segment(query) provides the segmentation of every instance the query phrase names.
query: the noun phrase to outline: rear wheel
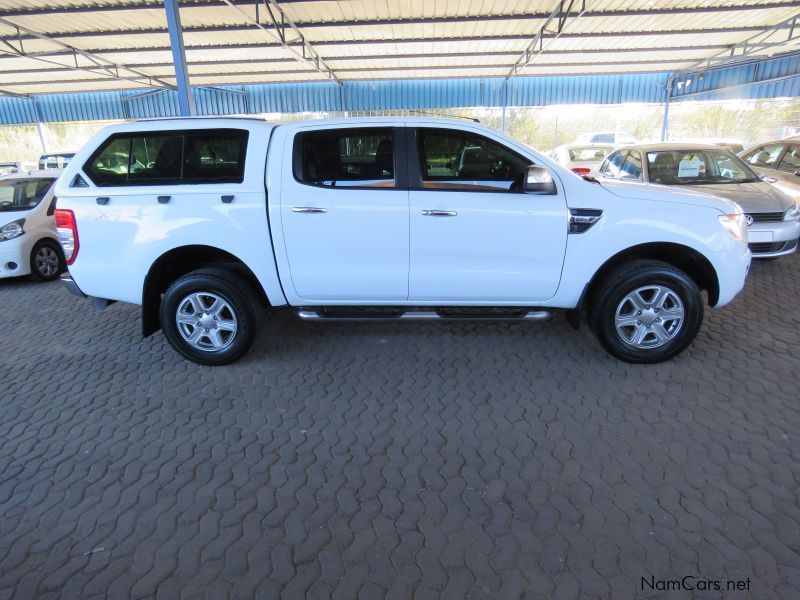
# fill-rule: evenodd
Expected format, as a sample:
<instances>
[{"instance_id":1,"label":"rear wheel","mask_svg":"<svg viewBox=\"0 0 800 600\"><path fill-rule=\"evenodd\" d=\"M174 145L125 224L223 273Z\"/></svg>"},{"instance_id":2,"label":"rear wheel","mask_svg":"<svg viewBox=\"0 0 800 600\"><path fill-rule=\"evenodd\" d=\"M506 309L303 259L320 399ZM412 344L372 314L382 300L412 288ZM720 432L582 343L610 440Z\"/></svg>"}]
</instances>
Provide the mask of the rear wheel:
<instances>
[{"instance_id":1,"label":"rear wheel","mask_svg":"<svg viewBox=\"0 0 800 600\"><path fill-rule=\"evenodd\" d=\"M591 324L602 345L610 354L624 361L634 363L655 363L669 359L683 351L696 336L703 318L703 298L695 282L683 271L661 261L641 260L620 267L609 275L593 302Z\"/></svg>"},{"instance_id":2,"label":"rear wheel","mask_svg":"<svg viewBox=\"0 0 800 600\"><path fill-rule=\"evenodd\" d=\"M30 276L32 280L42 282L55 280L64 271L65 267L63 256L60 247L56 242L49 240L42 240L36 244L31 252L30 263L30 268L31 272Z\"/></svg>"},{"instance_id":3,"label":"rear wheel","mask_svg":"<svg viewBox=\"0 0 800 600\"><path fill-rule=\"evenodd\" d=\"M222 269L203 269L191 273L175 281L166 291L161 302L160 315L161 325L167 339L174 349L193 362L205 365L219 365L231 363L242 356L251 346L256 333L257 321L257 297L251 285L243 278L234 272Z\"/></svg>"}]
</instances>

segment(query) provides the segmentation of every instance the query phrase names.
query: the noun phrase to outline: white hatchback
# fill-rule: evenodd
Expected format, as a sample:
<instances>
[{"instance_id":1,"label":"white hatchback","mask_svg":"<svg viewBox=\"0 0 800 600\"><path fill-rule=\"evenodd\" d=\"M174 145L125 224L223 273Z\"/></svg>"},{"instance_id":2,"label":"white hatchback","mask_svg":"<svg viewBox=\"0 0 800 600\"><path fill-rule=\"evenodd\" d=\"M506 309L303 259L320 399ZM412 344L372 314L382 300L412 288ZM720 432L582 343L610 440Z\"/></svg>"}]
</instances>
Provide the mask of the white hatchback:
<instances>
[{"instance_id":1,"label":"white hatchback","mask_svg":"<svg viewBox=\"0 0 800 600\"><path fill-rule=\"evenodd\" d=\"M64 258L57 239L54 215L55 204L54 193L54 184L61 172L50 170L45 172L37 171L30 173L9 175L0 179L0 278L30 275L33 280L48 281L56 279L64 269Z\"/></svg>"}]
</instances>

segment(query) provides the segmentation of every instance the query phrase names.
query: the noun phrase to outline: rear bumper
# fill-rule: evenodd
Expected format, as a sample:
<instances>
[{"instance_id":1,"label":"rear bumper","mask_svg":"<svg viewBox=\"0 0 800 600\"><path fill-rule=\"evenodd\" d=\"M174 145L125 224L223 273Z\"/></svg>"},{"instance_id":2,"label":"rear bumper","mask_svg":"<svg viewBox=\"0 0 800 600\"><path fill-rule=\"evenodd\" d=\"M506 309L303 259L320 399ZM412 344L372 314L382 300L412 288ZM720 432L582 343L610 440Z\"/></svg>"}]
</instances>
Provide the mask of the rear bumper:
<instances>
[{"instance_id":1,"label":"rear bumper","mask_svg":"<svg viewBox=\"0 0 800 600\"><path fill-rule=\"evenodd\" d=\"M86 299L87 295L83 293L69 274L70 273L66 273L61 275L61 280L64 285L69 292L77 296Z\"/></svg>"}]
</instances>

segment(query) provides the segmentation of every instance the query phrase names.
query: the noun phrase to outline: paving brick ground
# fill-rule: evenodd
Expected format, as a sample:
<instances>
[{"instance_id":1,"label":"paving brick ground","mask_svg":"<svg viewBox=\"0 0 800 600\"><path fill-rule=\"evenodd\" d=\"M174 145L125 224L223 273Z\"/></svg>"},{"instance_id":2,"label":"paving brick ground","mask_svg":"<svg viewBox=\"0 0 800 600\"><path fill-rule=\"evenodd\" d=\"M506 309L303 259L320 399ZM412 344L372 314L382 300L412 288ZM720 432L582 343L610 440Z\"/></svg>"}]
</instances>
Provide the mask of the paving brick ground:
<instances>
[{"instance_id":1,"label":"paving brick ground","mask_svg":"<svg viewBox=\"0 0 800 600\"><path fill-rule=\"evenodd\" d=\"M118 304L98 313L54 284L38 285L19 280L0 282L2 333L0 403L0 598L198 598L355 598L463 598L684 598L690 594L643 591L641 578L750 579L750 592L694 594L698 598L798 598L800 587L800 256L754 265L747 290L730 307L709 313L695 346L671 363L653 366L628 366L607 356L587 330L573 331L559 318L540 324L310 324L275 315L246 360L226 368L206 368L182 361L159 335L142 341L137 308Z\"/></svg>"}]
</instances>

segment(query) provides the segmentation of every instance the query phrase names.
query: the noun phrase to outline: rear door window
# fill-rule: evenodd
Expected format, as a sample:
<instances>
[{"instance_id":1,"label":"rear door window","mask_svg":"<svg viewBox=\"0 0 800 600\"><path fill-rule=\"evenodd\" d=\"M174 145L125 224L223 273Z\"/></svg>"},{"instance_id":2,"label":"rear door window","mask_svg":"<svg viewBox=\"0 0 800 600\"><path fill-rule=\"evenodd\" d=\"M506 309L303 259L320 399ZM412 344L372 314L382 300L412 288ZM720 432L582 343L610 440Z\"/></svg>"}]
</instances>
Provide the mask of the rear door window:
<instances>
[{"instance_id":1,"label":"rear door window","mask_svg":"<svg viewBox=\"0 0 800 600\"><path fill-rule=\"evenodd\" d=\"M239 183L243 182L248 132L244 130L221 129L217 130L195 130L114 135L98 149L84 166L84 171L97 186L162 185L225 183Z\"/></svg>"},{"instance_id":2,"label":"rear door window","mask_svg":"<svg viewBox=\"0 0 800 600\"><path fill-rule=\"evenodd\" d=\"M778 170L782 172L793 174L800 169L800 146L796 145L791 145L784 154L778 167Z\"/></svg>"},{"instance_id":3,"label":"rear door window","mask_svg":"<svg viewBox=\"0 0 800 600\"><path fill-rule=\"evenodd\" d=\"M396 187L395 171L394 128L358 128L356 129L330 129L300 133L295 137L294 155L294 170L296 179L301 183L326 187L339 188L367 187L392 188Z\"/></svg>"},{"instance_id":4,"label":"rear door window","mask_svg":"<svg viewBox=\"0 0 800 600\"><path fill-rule=\"evenodd\" d=\"M777 168L778 161L785 147L785 144L771 144L760 147L746 156L745 161L752 166L764 168Z\"/></svg>"}]
</instances>

